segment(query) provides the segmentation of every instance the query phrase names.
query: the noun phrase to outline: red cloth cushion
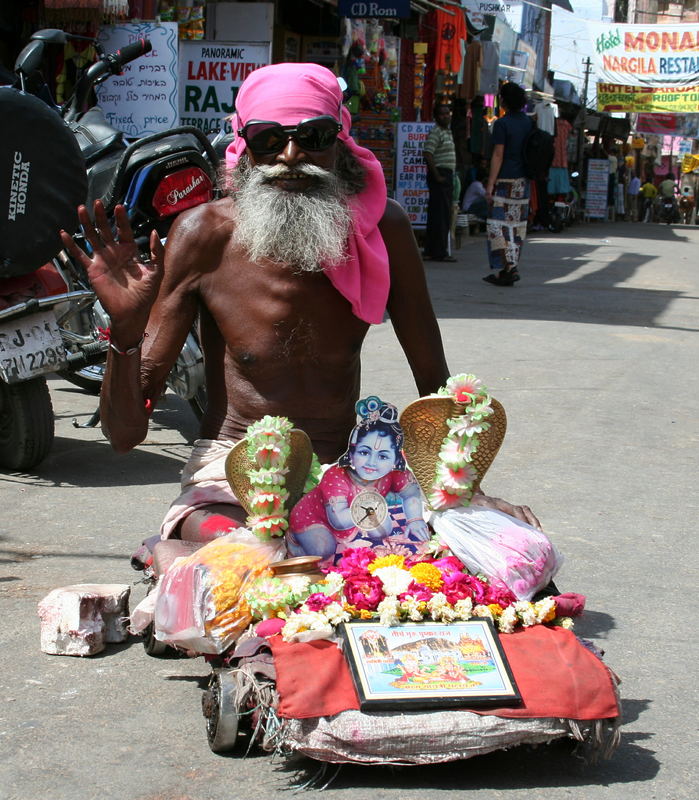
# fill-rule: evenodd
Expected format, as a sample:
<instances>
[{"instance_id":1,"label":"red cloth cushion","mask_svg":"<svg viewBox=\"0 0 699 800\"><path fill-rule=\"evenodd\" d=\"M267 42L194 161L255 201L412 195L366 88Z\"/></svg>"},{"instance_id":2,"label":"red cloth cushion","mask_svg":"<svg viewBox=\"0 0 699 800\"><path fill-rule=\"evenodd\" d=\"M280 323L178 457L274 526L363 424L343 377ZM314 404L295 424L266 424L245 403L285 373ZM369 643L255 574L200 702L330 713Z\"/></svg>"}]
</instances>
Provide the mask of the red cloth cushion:
<instances>
[{"instance_id":1,"label":"red cloth cushion","mask_svg":"<svg viewBox=\"0 0 699 800\"><path fill-rule=\"evenodd\" d=\"M572 632L558 627L551 628L539 625L501 636L501 641L523 701L520 706L485 710L467 709L479 713L511 718L560 718L588 720L616 717L620 713L610 672L602 662L581 644ZM269 640L274 658L280 700L278 710L279 717L298 719L333 715L349 709L359 709L359 701L349 669L342 653L335 644L324 640L307 643L286 643L277 635Z\"/></svg>"}]
</instances>

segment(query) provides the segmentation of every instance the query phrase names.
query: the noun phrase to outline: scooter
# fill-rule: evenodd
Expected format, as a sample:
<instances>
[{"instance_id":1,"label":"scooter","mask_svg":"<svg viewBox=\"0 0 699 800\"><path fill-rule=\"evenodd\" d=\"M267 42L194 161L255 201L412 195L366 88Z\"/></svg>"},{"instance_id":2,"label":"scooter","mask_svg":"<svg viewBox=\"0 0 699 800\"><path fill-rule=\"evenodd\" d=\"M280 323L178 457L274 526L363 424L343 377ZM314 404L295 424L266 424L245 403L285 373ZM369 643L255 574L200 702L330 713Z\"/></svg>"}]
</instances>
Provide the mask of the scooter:
<instances>
[{"instance_id":1,"label":"scooter","mask_svg":"<svg viewBox=\"0 0 699 800\"><path fill-rule=\"evenodd\" d=\"M164 242L173 220L182 211L213 199L218 156L206 137L195 127L182 126L130 142L126 141L122 133L109 125L99 107L88 107L93 87L111 75L119 73L126 52L130 61L151 49L150 42L136 43L115 54L105 53L99 42L91 40L99 57L78 80L73 97L60 109L60 113L75 137L84 158L87 175L86 205L90 208L99 197L110 215L117 204L123 204L127 209L137 242L145 252L151 230L156 229ZM189 402L196 415L201 418L206 405L203 358L196 325L189 335L167 381L168 388ZM98 300L67 327L65 335L74 349L83 345L86 339L100 340L100 352L104 353L106 346L101 340L101 332L109 328L110 320ZM70 37L56 28L36 32L18 60L16 71L26 81L36 73L47 45L64 44ZM99 360L84 363L75 369L58 371L61 377L95 394L99 393L104 373L104 354ZM78 231L74 237L79 246L89 252L89 245ZM95 426L100 418L96 412L84 426ZM72 264L73 268L80 271L80 265Z\"/></svg>"},{"instance_id":2,"label":"scooter","mask_svg":"<svg viewBox=\"0 0 699 800\"><path fill-rule=\"evenodd\" d=\"M62 250L59 230L75 231L78 225L76 207L85 200L87 189L86 163L75 137L65 122L65 116L33 93L46 42L56 40L61 31L38 32L17 58L18 87L0 87L0 111L3 121L0 149L1 172L8 177L0 190L0 203L7 211L0 221L0 468L27 471L42 461L50 450L54 435L53 409L45 375L55 373L70 377L95 361L103 361L107 347L92 321L95 296L82 269ZM83 85L92 84L120 71L123 65L145 53L149 46L141 40L114 54L102 58L83 75Z\"/></svg>"}]
</instances>

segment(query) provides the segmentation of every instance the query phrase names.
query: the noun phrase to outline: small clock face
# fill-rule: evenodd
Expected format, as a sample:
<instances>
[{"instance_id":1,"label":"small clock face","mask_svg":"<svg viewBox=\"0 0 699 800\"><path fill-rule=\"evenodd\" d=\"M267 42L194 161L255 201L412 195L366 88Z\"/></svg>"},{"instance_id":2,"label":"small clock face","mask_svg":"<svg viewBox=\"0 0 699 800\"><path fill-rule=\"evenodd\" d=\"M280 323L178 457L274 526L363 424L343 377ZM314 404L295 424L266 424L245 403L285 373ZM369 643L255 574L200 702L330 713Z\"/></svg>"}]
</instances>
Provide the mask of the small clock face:
<instances>
[{"instance_id":1,"label":"small clock face","mask_svg":"<svg viewBox=\"0 0 699 800\"><path fill-rule=\"evenodd\" d=\"M387 504L383 496L372 490L366 490L359 493L353 500L350 506L350 511L352 520L357 527L363 530L372 530L377 528L383 523L387 516L388 512Z\"/></svg>"}]
</instances>

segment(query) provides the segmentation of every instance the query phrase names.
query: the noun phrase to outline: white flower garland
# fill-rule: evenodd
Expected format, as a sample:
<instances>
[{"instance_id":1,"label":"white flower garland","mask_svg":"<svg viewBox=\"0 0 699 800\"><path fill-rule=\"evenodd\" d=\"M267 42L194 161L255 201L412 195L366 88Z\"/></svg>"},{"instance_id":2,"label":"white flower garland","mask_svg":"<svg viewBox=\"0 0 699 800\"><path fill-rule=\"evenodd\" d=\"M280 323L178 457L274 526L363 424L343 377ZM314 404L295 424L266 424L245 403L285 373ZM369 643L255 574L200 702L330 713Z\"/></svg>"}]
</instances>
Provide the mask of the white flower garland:
<instances>
[{"instance_id":1,"label":"white flower garland","mask_svg":"<svg viewBox=\"0 0 699 800\"><path fill-rule=\"evenodd\" d=\"M285 486L288 469L287 463L290 452L290 435L294 425L285 417L273 417L268 415L249 426L246 432L248 457L255 463L256 468L247 471L252 487L248 495L251 512L246 521L246 526L260 539L267 540L276 536L282 536L288 527L288 512L286 506L289 494ZM308 491L317 484L320 467L317 457L313 454L312 466L303 491Z\"/></svg>"},{"instance_id":2,"label":"white flower garland","mask_svg":"<svg viewBox=\"0 0 699 800\"><path fill-rule=\"evenodd\" d=\"M490 395L479 379L471 374L460 374L449 378L445 386L438 391L437 396L449 396L459 405L459 415L447 420L449 432L441 447L433 485L427 503L435 511L457 506L466 506L470 503L477 474L471 463L479 444L478 434L490 428L490 423L485 419L493 413Z\"/></svg>"}]
</instances>

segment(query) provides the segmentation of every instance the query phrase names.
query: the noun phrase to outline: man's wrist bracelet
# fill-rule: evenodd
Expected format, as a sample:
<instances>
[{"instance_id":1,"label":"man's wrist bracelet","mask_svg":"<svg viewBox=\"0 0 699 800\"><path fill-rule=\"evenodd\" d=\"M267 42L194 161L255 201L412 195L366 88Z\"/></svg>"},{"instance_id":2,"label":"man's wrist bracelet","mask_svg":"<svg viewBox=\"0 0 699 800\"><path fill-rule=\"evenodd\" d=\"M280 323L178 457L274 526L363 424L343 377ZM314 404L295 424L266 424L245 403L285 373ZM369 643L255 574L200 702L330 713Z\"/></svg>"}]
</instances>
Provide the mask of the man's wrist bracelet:
<instances>
[{"instance_id":1,"label":"man's wrist bracelet","mask_svg":"<svg viewBox=\"0 0 699 800\"><path fill-rule=\"evenodd\" d=\"M144 333L139 342L134 346L125 350L120 350L110 338L109 343L109 347L117 354L123 356L129 356L139 352L148 333Z\"/></svg>"}]
</instances>

